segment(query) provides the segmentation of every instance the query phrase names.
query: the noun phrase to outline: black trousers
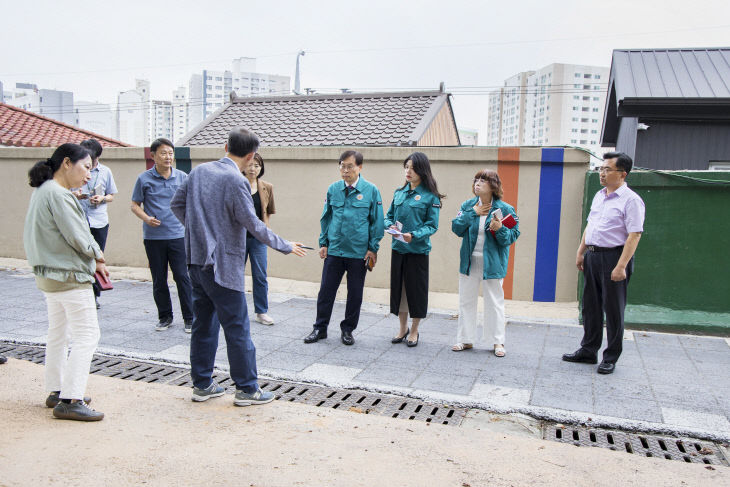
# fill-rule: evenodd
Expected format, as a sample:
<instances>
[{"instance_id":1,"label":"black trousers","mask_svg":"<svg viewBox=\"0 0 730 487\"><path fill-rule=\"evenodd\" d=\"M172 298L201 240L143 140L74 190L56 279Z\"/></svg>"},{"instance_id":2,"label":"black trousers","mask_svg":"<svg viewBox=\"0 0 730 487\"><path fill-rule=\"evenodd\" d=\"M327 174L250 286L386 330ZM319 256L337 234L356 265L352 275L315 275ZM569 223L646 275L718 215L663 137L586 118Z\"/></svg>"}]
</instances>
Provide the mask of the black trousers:
<instances>
[{"instance_id":1,"label":"black trousers","mask_svg":"<svg viewBox=\"0 0 730 487\"><path fill-rule=\"evenodd\" d=\"M582 317L583 317L584 335L581 345L582 349L595 356L601 347L602 342L604 314L606 320L607 346L603 354L603 361L612 363L616 362L621 354L624 329L624 313L627 300L627 289L630 277L633 271L634 258L630 260L626 269L626 280L615 282L611 280L611 274L621 255L622 247L614 250L598 252L587 251L584 258L584 287Z\"/></svg>"},{"instance_id":2,"label":"black trousers","mask_svg":"<svg viewBox=\"0 0 730 487\"><path fill-rule=\"evenodd\" d=\"M105 226L100 228L90 228L90 232L101 249L104 252L107 239L109 227L109 223ZM92 286L93 287L94 295L99 298L101 290L97 283L95 281Z\"/></svg>"},{"instance_id":3,"label":"black trousers","mask_svg":"<svg viewBox=\"0 0 730 487\"><path fill-rule=\"evenodd\" d=\"M390 312L397 316L399 312L402 290L405 286L406 297L408 305L409 314L411 318L425 318L427 314L428 302L429 267L429 256L425 254L401 254L393 249L391 259L390 304Z\"/></svg>"},{"instance_id":4,"label":"black trousers","mask_svg":"<svg viewBox=\"0 0 730 487\"><path fill-rule=\"evenodd\" d=\"M184 320L192 320L193 316L192 307L192 287L187 268L184 242L184 238L165 240L153 240L145 239L144 244L153 281L153 295L158 311L158 319L173 317L172 304L167 280L168 274L168 264L172 272L177 287L181 310Z\"/></svg>"},{"instance_id":5,"label":"black trousers","mask_svg":"<svg viewBox=\"0 0 730 487\"><path fill-rule=\"evenodd\" d=\"M314 329L326 331L330 320L337 290L345 273L347 273L347 300L344 320L340 324L341 331L353 331L358 325L360 312L363 296L363 291L366 274L365 261L361 258L348 258L328 255L324 262L321 283L317 301L317 314Z\"/></svg>"}]
</instances>

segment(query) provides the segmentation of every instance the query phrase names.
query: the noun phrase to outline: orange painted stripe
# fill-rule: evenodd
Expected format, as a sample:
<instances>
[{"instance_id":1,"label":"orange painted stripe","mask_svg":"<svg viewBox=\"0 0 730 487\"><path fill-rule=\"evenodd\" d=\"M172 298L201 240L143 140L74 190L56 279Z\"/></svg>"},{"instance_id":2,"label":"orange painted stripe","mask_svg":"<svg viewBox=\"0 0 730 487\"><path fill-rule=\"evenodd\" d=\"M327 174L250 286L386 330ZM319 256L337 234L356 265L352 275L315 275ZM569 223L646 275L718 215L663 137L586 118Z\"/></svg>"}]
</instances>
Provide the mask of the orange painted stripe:
<instances>
[{"instance_id":1,"label":"orange painted stripe","mask_svg":"<svg viewBox=\"0 0 730 487\"><path fill-rule=\"evenodd\" d=\"M511 205L516 209L518 200L519 172L519 159L520 151L519 147L504 147L498 149L498 171L502 184L504 195L503 201ZM513 289L514 264L515 254L515 244L511 245L508 263L508 271L503 283L505 299L512 299Z\"/></svg>"}]
</instances>

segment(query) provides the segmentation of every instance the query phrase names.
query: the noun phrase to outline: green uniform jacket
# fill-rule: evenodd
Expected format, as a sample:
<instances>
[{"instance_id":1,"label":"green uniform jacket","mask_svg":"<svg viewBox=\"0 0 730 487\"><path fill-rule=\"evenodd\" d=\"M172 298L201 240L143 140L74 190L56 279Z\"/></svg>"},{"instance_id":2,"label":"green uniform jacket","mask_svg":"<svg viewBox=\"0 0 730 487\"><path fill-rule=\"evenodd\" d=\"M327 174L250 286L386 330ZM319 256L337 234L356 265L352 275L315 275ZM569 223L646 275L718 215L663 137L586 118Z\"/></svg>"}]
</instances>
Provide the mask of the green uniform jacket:
<instances>
[{"instance_id":1,"label":"green uniform jacket","mask_svg":"<svg viewBox=\"0 0 730 487\"><path fill-rule=\"evenodd\" d=\"M510 245L516 241L520 234L519 227L519 220L512 206L498 199L492 199L492 207L485 223L485 228L479 228L479 217L473 208L478 203L478 196L464 202L456 218L452 220L452 230L457 236L462 237L462 243L460 251L460 274L469 275L472 254L477 240L479 231L486 232L483 253L483 279L501 279L506 276L508 263ZM488 229L492 214L498 208L502 209L503 218L512 213L517 223L511 230L504 225L493 235Z\"/></svg>"},{"instance_id":2,"label":"green uniform jacket","mask_svg":"<svg viewBox=\"0 0 730 487\"><path fill-rule=\"evenodd\" d=\"M430 237L438 230L439 215L441 206L440 200L426 188L425 184L420 184L412 191L408 185L395 190L393 200L385 218L385 228L395 225L397 221L402 223L402 233L412 233L412 240L409 244L395 239L392 240L392 249L400 253L427 254L431 251Z\"/></svg>"},{"instance_id":3,"label":"green uniform jacket","mask_svg":"<svg viewBox=\"0 0 730 487\"><path fill-rule=\"evenodd\" d=\"M346 195L346 183L342 180L332 183L327 190L327 194L322 215L320 219L321 231L319 238L319 246L328 248L328 255L351 258L364 258L368 250L377 253L379 249L379 243L384 234L382 200L380 193L377 187L360 176L359 180L354 190Z\"/></svg>"},{"instance_id":4,"label":"green uniform jacket","mask_svg":"<svg viewBox=\"0 0 730 487\"><path fill-rule=\"evenodd\" d=\"M33 191L25 221L24 234L24 245L27 258L36 276L62 282L93 283L96 266L95 259L101 258L102 253L97 243L91 234L83 208L71 192L52 180L48 180Z\"/></svg>"}]
</instances>

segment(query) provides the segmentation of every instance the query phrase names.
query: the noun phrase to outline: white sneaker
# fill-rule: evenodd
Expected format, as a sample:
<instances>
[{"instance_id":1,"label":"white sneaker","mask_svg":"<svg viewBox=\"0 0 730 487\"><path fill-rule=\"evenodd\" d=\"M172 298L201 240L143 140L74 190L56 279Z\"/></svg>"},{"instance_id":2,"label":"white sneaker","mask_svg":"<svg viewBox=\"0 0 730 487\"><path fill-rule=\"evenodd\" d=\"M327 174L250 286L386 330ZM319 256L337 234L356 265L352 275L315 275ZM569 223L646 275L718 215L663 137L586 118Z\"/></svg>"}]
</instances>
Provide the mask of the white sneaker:
<instances>
[{"instance_id":1,"label":"white sneaker","mask_svg":"<svg viewBox=\"0 0 730 487\"><path fill-rule=\"evenodd\" d=\"M274 320L269 316L265 313L260 313L262 314L256 314L256 321L265 325L269 325L269 326L274 324Z\"/></svg>"}]
</instances>

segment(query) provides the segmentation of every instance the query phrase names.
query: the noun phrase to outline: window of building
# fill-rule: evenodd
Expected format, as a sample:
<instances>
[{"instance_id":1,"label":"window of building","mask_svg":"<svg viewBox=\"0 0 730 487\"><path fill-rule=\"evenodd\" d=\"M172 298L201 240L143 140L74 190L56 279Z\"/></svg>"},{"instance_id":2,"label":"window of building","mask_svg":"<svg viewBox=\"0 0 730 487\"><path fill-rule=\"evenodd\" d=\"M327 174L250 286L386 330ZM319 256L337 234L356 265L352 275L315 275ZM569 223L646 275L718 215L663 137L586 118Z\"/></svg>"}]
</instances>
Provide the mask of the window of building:
<instances>
[{"instance_id":1,"label":"window of building","mask_svg":"<svg viewBox=\"0 0 730 487\"><path fill-rule=\"evenodd\" d=\"M574 76L576 78L580 78L581 74L582 73L575 73Z\"/></svg>"},{"instance_id":2,"label":"window of building","mask_svg":"<svg viewBox=\"0 0 730 487\"><path fill-rule=\"evenodd\" d=\"M592 119L592 123L598 123L598 120L596 119Z\"/></svg>"},{"instance_id":3,"label":"window of building","mask_svg":"<svg viewBox=\"0 0 730 487\"><path fill-rule=\"evenodd\" d=\"M591 88L591 86L589 85L583 85L583 90L590 90Z\"/></svg>"},{"instance_id":4,"label":"window of building","mask_svg":"<svg viewBox=\"0 0 730 487\"><path fill-rule=\"evenodd\" d=\"M577 122L580 120L576 117L573 117L572 120L573 122Z\"/></svg>"},{"instance_id":5,"label":"window of building","mask_svg":"<svg viewBox=\"0 0 730 487\"><path fill-rule=\"evenodd\" d=\"M216 76L215 81L222 81L222 77L217 77Z\"/></svg>"},{"instance_id":6,"label":"window of building","mask_svg":"<svg viewBox=\"0 0 730 487\"><path fill-rule=\"evenodd\" d=\"M588 130L586 129L582 129L581 128L580 133L584 134L588 133Z\"/></svg>"},{"instance_id":7,"label":"window of building","mask_svg":"<svg viewBox=\"0 0 730 487\"><path fill-rule=\"evenodd\" d=\"M591 134L597 134L597 130L593 129L592 131L591 129Z\"/></svg>"},{"instance_id":8,"label":"window of building","mask_svg":"<svg viewBox=\"0 0 730 487\"><path fill-rule=\"evenodd\" d=\"M573 111L578 111L579 109L579 107L575 106L572 107Z\"/></svg>"},{"instance_id":9,"label":"window of building","mask_svg":"<svg viewBox=\"0 0 730 487\"><path fill-rule=\"evenodd\" d=\"M576 139L572 139L570 140L571 144L577 144L577 140Z\"/></svg>"},{"instance_id":10,"label":"window of building","mask_svg":"<svg viewBox=\"0 0 730 487\"><path fill-rule=\"evenodd\" d=\"M580 144L583 145L587 144L588 141L586 140L580 140Z\"/></svg>"},{"instance_id":11,"label":"window of building","mask_svg":"<svg viewBox=\"0 0 730 487\"><path fill-rule=\"evenodd\" d=\"M594 112L598 112L599 110L599 108L595 107L591 110Z\"/></svg>"},{"instance_id":12,"label":"window of building","mask_svg":"<svg viewBox=\"0 0 730 487\"><path fill-rule=\"evenodd\" d=\"M574 95L573 98L574 100L578 100L581 98L577 95Z\"/></svg>"},{"instance_id":13,"label":"window of building","mask_svg":"<svg viewBox=\"0 0 730 487\"><path fill-rule=\"evenodd\" d=\"M584 74L584 76L582 76L586 79L590 79L591 78L591 74Z\"/></svg>"},{"instance_id":14,"label":"window of building","mask_svg":"<svg viewBox=\"0 0 730 487\"><path fill-rule=\"evenodd\" d=\"M578 129L576 128L574 128L572 129L571 130L572 133L577 133L578 131Z\"/></svg>"},{"instance_id":15,"label":"window of building","mask_svg":"<svg viewBox=\"0 0 730 487\"><path fill-rule=\"evenodd\" d=\"M573 88L580 89L581 87L581 85L577 84L572 85L575 87Z\"/></svg>"},{"instance_id":16,"label":"window of building","mask_svg":"<svg viewBox=\"0 0 730 487\"><path fill-rule=\"evenodd\" d=\"M596 74L595 76L594 74L594 79L600 79L601 77L600 75Z\"/></svg>"},{"instance_id":17,"label":"window of building","mask_svg":"<svg viewBox=\"0 0 730 487\"><path fill-rule=\"evenodd\" d=\"M590 97L588 96L583 96L582 100L583 99L585 101L589 101L590 99Z\"/></svg>"},{"instance_id":18,"label":"window of building","mask_svg":"<svg viewBox=\"0 0 730 487\"><path fill-rule=\"evenodd\" d=\"M589 109L589 107L582 107L582 111L586 111L586 113ZM595 108L594 110L596 110Z\"/></svg>"},{"instance_id":19,"label":"window of building","mask_svg":"<svg viewBox=\"0 0 730 487\"><path fill-rule=\"evenodd\" d=\"M212 80L212 76L207 76L207 80Z\"/></svg>"},{"instance_id":20,"label":"window of building","mask_svg":"<svg viewBox=\"0 0 730 487\"><path fill-rule=\"evenodd\" d=\"M593 101L598 101L601 99L598 97L593 97Z\"/></svg>"},{"instance_id":21,"label":"window of building","mask_svg":"<svg viewBox=\"0 0 730 487\"><path fill-rule=\"evenodd\" d=\"M589 119L587 118L581 118L581 122L584 123L588 122Z\"/></svg>"}]
</instances>

